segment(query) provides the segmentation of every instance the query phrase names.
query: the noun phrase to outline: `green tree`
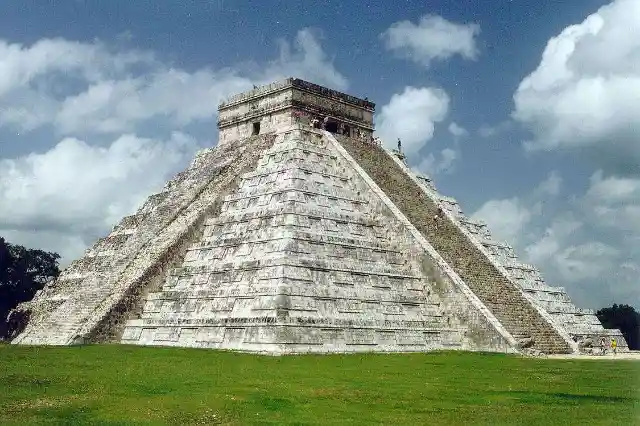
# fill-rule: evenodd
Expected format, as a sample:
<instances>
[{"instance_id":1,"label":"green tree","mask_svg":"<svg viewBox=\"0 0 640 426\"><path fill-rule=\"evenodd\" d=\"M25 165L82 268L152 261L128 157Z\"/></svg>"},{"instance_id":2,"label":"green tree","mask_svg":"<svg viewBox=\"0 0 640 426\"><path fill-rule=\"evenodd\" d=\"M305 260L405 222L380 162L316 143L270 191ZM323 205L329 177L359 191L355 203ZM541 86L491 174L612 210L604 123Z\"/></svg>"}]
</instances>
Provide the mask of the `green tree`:
<instances>
[{"instance_id":1,"label":"green tree","mask_svg":"<svg viewBox=\"0 0 640 426\"><path fill-rule=\"evenodd\" d=\"M56 253L35 249L28 249L19 245L10 244L0 237L0 338L5 338L7 334L7 314L20 303L31 300L37 291L43 288L48 281L57 277L60 273L58 262L60 256Z\"/></svg>"},{"instance_id":2,"label":"green tree","mask_svg":"<svg viewBox=\"0 0 640 426\"><path fill-rule=\"evenodd\" d=\"M605 328L612 329L619 329L622 333L630 349L636 350L640 349L640 313L636 312L634 308L628 305L622 304L623 305L614 304L612 307L600 309L595 313Z\"/></svg>"}]
</instances>

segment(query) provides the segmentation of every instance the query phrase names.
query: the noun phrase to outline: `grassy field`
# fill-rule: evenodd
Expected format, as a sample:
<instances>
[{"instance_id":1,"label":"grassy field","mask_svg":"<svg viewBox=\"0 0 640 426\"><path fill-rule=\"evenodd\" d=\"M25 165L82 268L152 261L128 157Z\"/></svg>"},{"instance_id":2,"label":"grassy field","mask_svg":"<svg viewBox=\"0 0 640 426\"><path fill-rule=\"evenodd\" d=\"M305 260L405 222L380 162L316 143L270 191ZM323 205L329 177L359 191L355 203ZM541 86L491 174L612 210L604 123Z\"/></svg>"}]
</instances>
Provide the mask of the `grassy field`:
<instances>
[{"instance_id":1,"label":"grassy field","mask_svg":"<svg viewBox=\"0 0 640 426\"><path fill-rule=\"evenodd\" d=\"M2 345L0 349L0 424L91 424L108 425L157 424L390 424L429 425L474 424L561 425L640 424L640 361L555 360L531 359L495 354L445 353L395 355L370 354L356 355L266 357L214 351L165 348L143 348L113 345L64 348L27 348Z\"/></svg>"}]
</instances>

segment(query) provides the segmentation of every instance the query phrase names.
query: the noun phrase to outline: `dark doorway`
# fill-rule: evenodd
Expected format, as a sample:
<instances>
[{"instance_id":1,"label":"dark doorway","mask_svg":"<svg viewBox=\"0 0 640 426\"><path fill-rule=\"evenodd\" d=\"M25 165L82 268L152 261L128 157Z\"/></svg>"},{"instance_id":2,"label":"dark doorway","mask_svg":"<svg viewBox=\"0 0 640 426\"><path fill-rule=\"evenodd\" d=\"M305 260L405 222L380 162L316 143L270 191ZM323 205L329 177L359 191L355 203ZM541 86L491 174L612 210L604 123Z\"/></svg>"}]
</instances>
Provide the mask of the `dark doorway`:
<instances>
[{"instance_id":1,"label":"dark doorway","mask_svg":"<svg viewBox=\"0 0 640 426\"><path fill-rule=\"evenodd\" d=\"M334 121L328 121L326 124L326 130L332 133L337 133L338 131L338 123Z\"/></svg>"},{"instance_id":2,"label":"dark doorway","mask_svg":"<svg viewBox=\"0 0 640 426\"><path fill-rule=\"evenodd\" d=\"M254 122L253 124L252 135L259 135L260 133L260 122Z\"/></svg>"}]
</instances>

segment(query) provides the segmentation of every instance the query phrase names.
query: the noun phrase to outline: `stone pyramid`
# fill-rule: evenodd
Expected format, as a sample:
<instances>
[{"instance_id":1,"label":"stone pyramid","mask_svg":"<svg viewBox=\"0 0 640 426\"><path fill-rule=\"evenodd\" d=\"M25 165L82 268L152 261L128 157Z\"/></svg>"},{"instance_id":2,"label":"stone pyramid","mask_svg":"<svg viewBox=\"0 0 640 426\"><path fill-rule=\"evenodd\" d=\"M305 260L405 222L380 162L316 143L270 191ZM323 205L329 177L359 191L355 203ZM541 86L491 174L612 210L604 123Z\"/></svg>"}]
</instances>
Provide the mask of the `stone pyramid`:
<instances>
[{"instance_id":1,"label":"stone pyramid","mask_svg":"<svg viewBox=\"0 0 640 426\"><path fill-rule=\"evenodd\" d=\"M616 337L622 350L627 346L618 330L605 330L592 311L575 308L563 289L546 285L535 267L519 262L511 247L492 238L485 225L466 218L455 201L439 194L429 178L417 176L406 166L402 153L386 151L372 134L375 104L292 77L233 97L219 106L219 146L199 153L188 169L171 180L161 192L151 196L135 214L124 219L29 302L11 312L15 344L62 345L97 342L215 348L277 354L309 352L424 351L449 348L480 351L565 353L578 352L602 336Z\"/></svg>"}]
</instances>

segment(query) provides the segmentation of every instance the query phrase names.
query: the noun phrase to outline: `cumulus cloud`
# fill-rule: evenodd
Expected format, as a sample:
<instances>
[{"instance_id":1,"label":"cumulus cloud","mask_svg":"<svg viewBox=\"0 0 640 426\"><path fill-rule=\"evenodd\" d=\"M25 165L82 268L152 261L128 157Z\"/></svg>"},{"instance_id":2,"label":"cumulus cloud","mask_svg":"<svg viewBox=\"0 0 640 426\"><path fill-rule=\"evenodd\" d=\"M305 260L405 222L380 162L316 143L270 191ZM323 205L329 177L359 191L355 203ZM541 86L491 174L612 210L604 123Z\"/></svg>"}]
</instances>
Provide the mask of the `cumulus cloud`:
<instances>
[{"instance_id":1,"label":"cumulus cloud","mask_svg":"<svg viewBox=\"0 0 640 426\"><path fill-rule=\"evenodd\" d=\"M16 43L11 44L4 40L0 40L0 67L3 71L0 75L0 96L4 95L11 91L29 86L40 77L50 77L61 73L77 75L89 81L95 81L107 78L111 75L120 73L133 64L140 63L154 63L154 57L152 53L132 50L125 52L112 52L102 42L84 43L55 38L56 39L43 39L29 46Z\"/></svg>"},{"instance_id":2,"label":"cumulus cloud","mask_svg":"<svg viewBox=\"0 0 640 426\"><path fill-rule=\"evenodd\" d=\"M637 267L637 260L629 259L625 245L618 239L612 239L597 232L598 224L588 220L584 212L579 209L573 212L566 212L551 219L546 227L538 223L532 236L519 244L525 260L536 265L542 270L547 282L551 285L565 287L578 306L597 308L613 303L630 303L636 306L640 300L640 289L637 285L637 277L625 272L632 271Z\"/></svg>"},{"instance_id":3,"label":"cumulus cloud","mask_svg":"<svg viewBox=\"0 0 640 426\"><path fill-rule=\"evenodd\" d=\"M480 33L480 27L476 24L461 24L450 22L437 15L426 15L421 17L417 24L407 20L395 22L384 32L380 36L384 43L386 48L401 57L408 59L428 68L433 60L445 60L455 55L459 55L465 59L476 59L478 55L478 50L475 37Z\"/></svg>"},{"instance_id":4,"label":"cumulus cloud","mask_svg":"<svg viewBox=\"0 0 640 426\"><path fill-rule=\"evenodd\" d=\"M484 203L476 212L471 215L472 219L480 220L486 223L494 236L497 239L515 244L524 233L524 230L531 220L532 215L528 207L518 197L508 199L490 200Z\"/></svg>"},{"instance_id":5,"label":"cumulus cloud","mask_svg":"<svg viewBox=\"0 0 640 426\"><path fill-rule=\"evenodd\" d=\"M486 138L494 137L505 133L510 131L513 127L513 121L506 120L494 125L489 125L485 124L479 127L477 132L481 137Z\"/></svg>"},{"instance_id":6,"label":"cumulus cloud","mask_svg":"<svg viewBox=\"0 0 640 426\"><path fill-rule=\"evenodd\" d=\"M417 167L417 170L421 173L433 176L439 174L445 174L453 172L455 163L459 156L458 152L450 148L441 149L438 159L433 153L431 153L421 161Z\"/></svg>"},{"instance_id":7,"label":"cumulus cloud","mask_svg":"<svg viewBox=\"0 0 640 426\"><path fill-rule=\"evenodd\" d=\"M151 67L157 63L152 53L133 50L122 52L113 52L105 45L99 42L93 43L83 43L59 39L43 39L29 46L0 40L0 125L13 125L23 130L32 130L44 124L52 122L58 112L60 101L70 93L91 84L121 75L132 66Z\"/></svg>"},{"instance_id":8,"label":"cumulus cloud","mask_svg":"<svg viewBox=\"0 0 640 426\"><path fill-rule=\"evenodd\" d=\"M293 76L302 78L340 90L347 90L349 81L335 68L333 61L324 51L319 41L324 38L320 30L304 29L297 33L293 45L285 39L279 40L280 52L278 59L270 62L266 68L262 79L262 83L269 83L276 80Z\"/></svg>"},{"instance_id":9,"label":"cumulus cloud","mask_svg":"<svg viewBox=\"0 0 640 426\"><path fill-rule=\"evenodd\" d=\"M339 89L345 89L348 85L346 78L338 72L318 40L319 34L307 28L297 32L294 44L281 39L279 56L266 64L257 64L222 69L204 68L190 72L162 63L154 53L135 51L113 52L103 43L79 43L60 39L40 41L30 46L0 42L0 122L0 126L11 125L25 132L50 123L60 134L69 135L80 132L113 134L134 131L137 125L154 118L159 118L175 127L183 126L195 121L212 120L216 117L218 103L229 95L249 89L254 84L261 84L292 76L309 79Z\"/></svg>"},{"instance_id":10,"label":"cumulus cloud","mask_svg":"<svg viewBox=\"0 0 640 426\"><path fill-rule=\"evenodd\" d=\"M554 259L556 265L564 282L582 282L586 280L592 280L599 277L604 273L612 269L615 259L619 253L617 249L598 241L591 242L570 246L559 252Z\"/></svg>"},{"instance_id":11,"label":"cumulus cloud","mask_svg":"<svg viewBox=\"0 0 640 426\"><path fill-rule=\"evenodd\" d=\"M563 179L557 171L552 171L545 180L540 183L534 191L534 196L537 197L552 196L554 197L560 194L562 187Z\"/></svg>"},{"instance_id":12,"label":"cumulus cloud","mask_svg":"<svg viewBox=\"0 0 640 426\"><path fill-rule=\"evenodd\" d=\"M564 214L553 219L549 225L542 233L541 237L529 242L524 249L528 260L534 264L543 265L556 260L559 252L565 248L570 237L574 235L582 227L584 223L571 214Z\"/></svg>"},{"instance_id":13,"label":"cumulus cloud","mask_svg":"<svg viewBox=\"0 0 640 426\"><path fill-rule=\"evenodd\" d=\"M436 123L441 122L446 118L450 102L449 97L441 88L425 88L405 87L402 93L394 94L389 102L381 108L376 118L377 133L383 140L388 147L395 147L397 139L401 139L403 151L410 155L418 152L426 142L433 137Z\"/></svg>"},{"instance_id":14,"label":"cumulus cloud","mask_svg":"<svg viewBox=\"0 0 640 426\"><path fill-rule=\"evenodd\" d=\"M199 120L212 120L217 114L218 104L224 97L251 88L251 80L228 72L216 72L209 70L201 70L191 73L180 70L169 69L149 76L143 76L115 81L101 81L89 87L86 91L63 100L53 122L59 131L65 134L78 132L115 133L131 131L139 124L153 118L164 118L177 128Z\"/></svg>"},{"instance_id":15,"label":"cumulus cloud","mask_svg":"<svg viewBox=\"0 0 640 426\"><path fill-rule=\"evenodd\" d=\"M531 227L537 218L543 215L548 208L548 203L552 202L561 192L562 178L558 172L553 171L528 193L515 197L500 199L492 199L485 202L471 217L486 223L494 236L498 239L517 246L531 238Z\"/></svg>"},{"instance_id":16,"label":"cumulus cloud","mask_svg":"<svg viewBox=\"0 0 640 426\"><path fill-rule=\"evenodd\" d=\"M589 188L582 202L585 209L589 214L592 220L596 221L602 226L623 231L628 231L640 236L640 178L613 176L604 176L602 169L591 176Z\"/></svg>"},{"instance_id":17,"label":"cumulus cloud","mask_svg":"<svg viewBox=\"0 0 640 426\"><path fill-rule=\"evenodd\" d=\"M81 246L78 242L99 235L110 228L124 216L132 213L152 191L160 189L169 177L181 169L192 157L197 147L194 140L181 133L174 133L170 139L164 141L142 138L131 135L123 135L106 147L91 146L84 141L73 138L65 138L48 151L40 154L30 154L14 159L0 159L0 215L3 219L0 231L4 234L13 233L19 241L33 241L38 236L52 236L49 249L65 253L74 252ZM70 241L73 247L66 247Z\"/></svg>"},{"instance_id":18,"label":"cumulus cloud","mask_svg":"<svg viewBox=\"0 0 640 426\"><path fill-rule=\"evenodd\" d=\"M449 132L456 138L460 138L464 137L468 135L468 131L464 128L459 125L455 122L451 122L449 126L448 127Z\"/></svg>"},{"instance_id":19,"label":"cumulus cloud","mask_svg":"<svg viewBox=\"0 0 640 426\"><path fill-rule=\"evenodd\" d=\"M640 3L636 0L615 0L588 17L582 23L567 27L558 35L549 40L537 69L522 81L514 95L515 107L513 117L532 131L534 138L525 145L530 150L544 150L567 149L584 151L601 167L611 171L637 172L640 158L640 110L637 106L640 101L640 38L636 36L640 31Z\"/></svg>"}]
</instances>

